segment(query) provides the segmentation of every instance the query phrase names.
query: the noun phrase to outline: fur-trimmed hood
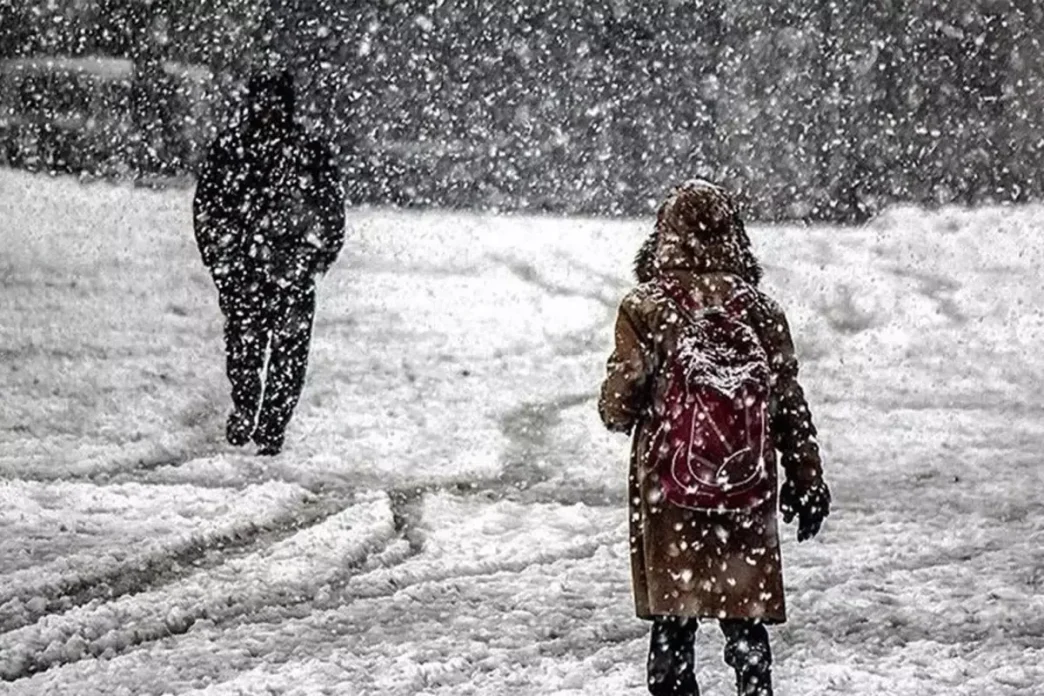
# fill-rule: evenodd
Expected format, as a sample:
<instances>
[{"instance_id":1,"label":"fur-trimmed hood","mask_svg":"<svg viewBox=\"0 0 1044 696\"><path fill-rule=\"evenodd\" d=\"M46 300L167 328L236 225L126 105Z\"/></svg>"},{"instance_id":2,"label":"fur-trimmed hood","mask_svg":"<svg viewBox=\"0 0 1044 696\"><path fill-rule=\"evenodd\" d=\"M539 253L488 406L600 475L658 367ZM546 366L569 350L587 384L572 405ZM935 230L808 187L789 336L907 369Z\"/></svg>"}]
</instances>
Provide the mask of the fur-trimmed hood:
<instances>
[{"instance_id":1,"label":"fur-trimmed hood","mask_svg":"<svg viewBox=\"0 0 1044 696\"><path fill-rule=\"evenodd\" d=\"M708 181L696 179L688 181L676 187L659 208L655 228L643 244L635 258L634 271L638 282L648 282L665 271L716 272L734 273L755 286L760 282L762 271L752 251L742 220L732 199L724 189Z\"/></svg>"}]
</instances>

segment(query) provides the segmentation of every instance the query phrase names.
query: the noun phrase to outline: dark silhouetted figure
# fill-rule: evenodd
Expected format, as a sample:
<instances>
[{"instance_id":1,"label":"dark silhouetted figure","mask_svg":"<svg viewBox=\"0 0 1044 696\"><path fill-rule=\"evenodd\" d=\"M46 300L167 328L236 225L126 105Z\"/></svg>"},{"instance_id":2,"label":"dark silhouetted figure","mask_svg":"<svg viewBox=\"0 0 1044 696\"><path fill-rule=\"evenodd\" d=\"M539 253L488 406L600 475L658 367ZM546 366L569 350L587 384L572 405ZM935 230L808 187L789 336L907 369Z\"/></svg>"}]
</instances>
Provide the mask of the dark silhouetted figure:
<instances>
[{"instance_id":1,"label":"dark silhouetted figure","mask_svg":"<svg viewBox=\"0 0 1044 696\"><path fill-rule=\"evenodd\" d=\"M212 271L224 317L228 375L234 408L227 421L226 439L237 447L254 440L263 456L280 452L285 431L303 387L315 306L315 279L333 264L344 242L344 192L329 146L309 136L294 120L294 87L291 75L285 72L255 74L249 82L246 117L242 126L221 134L210 150L199 177L194 203L195 236L205 265Z\"/></svg>"}]
</instances>

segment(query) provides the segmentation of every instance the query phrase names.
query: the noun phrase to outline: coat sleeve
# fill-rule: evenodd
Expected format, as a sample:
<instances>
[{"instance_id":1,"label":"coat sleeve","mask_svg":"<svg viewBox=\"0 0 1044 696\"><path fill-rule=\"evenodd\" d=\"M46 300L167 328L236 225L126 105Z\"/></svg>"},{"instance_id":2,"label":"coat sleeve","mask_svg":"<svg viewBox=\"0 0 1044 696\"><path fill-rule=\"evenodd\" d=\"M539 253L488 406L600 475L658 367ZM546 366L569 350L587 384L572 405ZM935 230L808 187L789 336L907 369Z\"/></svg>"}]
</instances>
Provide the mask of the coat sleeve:
<instances>
[{"instance_id":1,"label":"coat sleeve","mask_svg":"<svg viewBox=\"0 0 1044 696\"><path fill-rule=\"evenodd\" d=\"M614 329L615 348L607 363L607 376L601 387L599 403L599 414L606 427L610 430L618 432L630 432L649 405L651 377L654 371L654 357L637 319L636 304L633 295L629 295L620 306Z\"/></svg>"},{"instance_id":2,"label":"coat sleeve","mask_svg":"<svg viewBox=\"0 0 1044 696\"><path fill-rule=\"evenodd\" d=\"M198 247L204 264L213 271L220 272L222 264L227 264L237 243L236 232L227 200L225 178L230 166L227 148L224 143L218 142L211 147L199 173L193 201L193 226Z\"/></svg>"},{"instance_id":3,"label":"coat sleeve","mask_svg":"<svg viewBox=\"0 0 1044 696\"><path fill-rule=\"evenodd\" d=\"M800 490L806 490L823 478L820 450L816 439L817 431L802 388L798 380L799 366L788 323L782 308L769 298L762 296L761 316L756 318L755 325L770 362L772 373L774 409L771 425L775 446L781 453L781 463L788 479L795 482Z\"/></svg>"},{"instance_id":4,"label":"coat sleeve","mask_svg":"<svg viewBox=\"0 0 1044 696\"><path fill-rule=\"evenodd\" d=\"M309 242L316 250L316 271L324 274L332 265L343 247L345 224L345 195L339 169L336 164L330 148L324 143L316 142L312 144L312 154L316 189L314 193L320 220L318 232L315 236L309 238Z\"/></svg>"}]
</instances>

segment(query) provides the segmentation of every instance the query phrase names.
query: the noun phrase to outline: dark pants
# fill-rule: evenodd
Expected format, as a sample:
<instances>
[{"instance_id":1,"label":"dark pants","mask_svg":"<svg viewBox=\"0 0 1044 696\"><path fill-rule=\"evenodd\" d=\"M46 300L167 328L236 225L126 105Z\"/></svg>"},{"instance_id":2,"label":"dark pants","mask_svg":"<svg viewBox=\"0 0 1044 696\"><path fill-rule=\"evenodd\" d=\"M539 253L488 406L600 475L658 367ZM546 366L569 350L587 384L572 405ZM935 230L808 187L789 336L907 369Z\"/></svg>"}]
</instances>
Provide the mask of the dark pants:
<instances>
[{"instance_id":1,"label":"dark pants","mask_svg":"<svg viewBox=\"0 0 1044 696\"><path fill-rule=\"evenodd\" d=\"M695 662L694 645L698 624L697 620L677 617L658 617L653 622L648 662L648 681L650 693L654 696L697 696L699 691L695 675ZM739 696L772 696L771 673L771 655L768 632L762 623L751 620L720 620L720 625L726 640L724 660L736 671L737 692Z\"/></svg>"},{"instance_id":2,"label":"dark pants","mask_svg":"<svg viewBox=\"0 0 1044 696\"><path fill-rule=\"evenodd\" d=\"M281 446L286 428L303 388L315 307L315 286L282 288L266 280L245 280L235 283L219 283L219 301L226 318L225 331L228 376L234 409L250 418L257 417L253 438L256 444Z\"/></svg>"}]
</instances>

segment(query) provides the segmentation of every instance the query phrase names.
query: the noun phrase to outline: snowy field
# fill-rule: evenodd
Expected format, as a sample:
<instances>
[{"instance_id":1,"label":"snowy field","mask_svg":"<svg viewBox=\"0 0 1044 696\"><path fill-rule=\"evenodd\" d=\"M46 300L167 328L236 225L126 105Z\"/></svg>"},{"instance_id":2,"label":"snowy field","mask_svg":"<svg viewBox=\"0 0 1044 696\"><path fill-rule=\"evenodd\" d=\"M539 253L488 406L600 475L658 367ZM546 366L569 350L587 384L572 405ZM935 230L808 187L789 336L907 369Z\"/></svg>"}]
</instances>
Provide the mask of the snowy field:
<instances>
[{"instance_id":1,"label":"snowy field","mask_svg":"<svg viewBox=\"0 0 1044 696\"><path fill-rule=\"evenodd\" d=\"M193 244L189 192L157 193L0 172L0 694L303 694L439 695L643 694L646 625L632 617L624 494L627 441L602 432L594 407L616 303L628 284L629 260L650 223L390 212L352 212L346 252L322 284L309 379L282 456L262 460L222 442L228 401L217 299ZM784 550L791 621L773 631L778 695L1044 695L1044 277L1044 208L957 211L893 210L863 229L755 227L751 234L767 269L766 287L787 307L803 361L804 381L820 427L836 509L818 540L798 546L787 526ZM698 672L706 695L732 692L717 629L701 632Z\"/></svg>"}]
</instances>

